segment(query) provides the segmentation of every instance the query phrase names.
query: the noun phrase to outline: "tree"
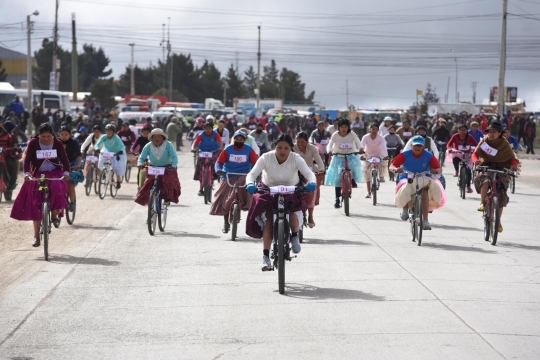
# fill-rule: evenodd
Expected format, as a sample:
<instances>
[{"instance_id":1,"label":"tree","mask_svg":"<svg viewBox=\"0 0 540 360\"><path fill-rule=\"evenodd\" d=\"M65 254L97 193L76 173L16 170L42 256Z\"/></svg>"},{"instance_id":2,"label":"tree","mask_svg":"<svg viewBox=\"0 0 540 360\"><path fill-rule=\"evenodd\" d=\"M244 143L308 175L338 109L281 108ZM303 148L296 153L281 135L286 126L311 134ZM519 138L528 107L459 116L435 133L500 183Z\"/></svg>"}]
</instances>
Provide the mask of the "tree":
<instances>
[{"instance_id":1,"label":"tree","mask_svg":"<svg viewBox=\"0 0 540 360\"><path fill-rule=\"evenodd\" d=\"M6 81L7 75L5 69L3 68L3 64L1 60L0 61L0 82L2 82Z\"/></svg>"},{"instance_id":2,"label":"tree","mask_svg":"<svg viewBox=\"0 0 540 360\"><path fill-rule=\"evenodd\" d=\"M282 94L283 101L305 101L305 84L301 82L299 74L293 71L288 70L287 68L283 68L280 74L280 82Z\"/></svg>"},{"instance_id":3,"label":"tree","mask_svg":"<svg viewBox=\"0 0 540 360\"><path fill-rule=\"evenodd\" d=\"M255 72L254 71L253 66L250 66L244 73L244 83L245 93L248 98L252 98L256 95L254 93L257 86L257 76Z\"/></svg>"},{"instance_id":4,"label":"tree","mask_svg":"<svg viewBox=\"0 0 540 360\"><path fill-rule=\"evenodd\" d=\"M220 99L222 95L223 91L223 86L220 71L215 67L214 63L209 63L206 59L204 63L200 70L200 79L203 92L203 96L206 98L211 98ZM204 101L204 99L197 100L200 102Z\"/></svg>"},{"instance_id":5,"label":"tree","mask_svg":"<svg viewBox=\"0 0 540 360\"><path fill-rule=\"evenodd\" d=\"M78 56L78 78L80 91L88 91L94 78L105 78L111 75L113 69L105 70L109 65L110 61L104 52L103 48L96 49L92 44L83 44L83 53Z\"/></svg>"},{"instance_id":6,"label":"tree","mask_svg":"<svg viewBox=\"0 0 540 360\"><path fill-rule=\"evenodd\" d=\"M244 86L243 82L233 64L229 67L226 77L227 85L227 99L242 98L244 95Z\"/></svg>"},{"instance_id":7,"label":"tree","mask_svg":"<svg viewBox=\"0 0 540 360\"><path fill-rule=\"evenodd\" d=\"M167 99L172 102L189 102L189 99L187 98L176 89L172 88L172 98ZM168 97L169 95L169 90L165 88L161 88L152 94L152 96L163 96Z\"/></svg>"},{"instance_id":8,"label":"tree","mask_svg":"<svg viewBox=\"0 0 540 360\"><path fill-rule=\"evenodd\" d=\"M136 65L134 69L135 87L135 93L143 95L151 94L156 91L159 87L156 82L158 74L155 68L151 66L147 68L141 68ZM120 79L118 89L118 95L123 96L130 93L131 77L131 67L127 66L124 74L120 75Z\"/></svg>"},{"instance_id":9,"label":"tree","mask_svg":"<svg viewBox=\"0 0 540 360\"><path fill-rule=\"evenodd\" d=\"M308 96L306 99L306 102L311 103L313 103L315 95L315 91L312 91Z\"/></svg>"},{"instance_id":10,"label":"tree","mask_svg":"<svg viewBox=\"0 0 540 360\"><path fill-rule=\"evenodd\" d=\"M276 66L275 60L271 59L271 66L264 66L263 71L263 75L261 83L261 98L279 98L279 89L280 85L279 78L279 71Z\"/></svg>"},{"instance_id":11,"label":"tree","mask_svg":"<svg viewBox=\"0 0 540 360\"><path fill-rule=\"evenodd\" d=\"M437 103L438 103L440 99L439 98L436 93L436 88L432 88L430 83L428 83L426 89L423 94L423 101L420 105L420 112L423 114L427 112L427 110L428 104Z\"/></svg>"},{"instance_id":12,"label":"tree","mask_svg":"<svg viewBox=\"0 0 540 360\"><path fill-rule=\"evenodd\" d=\"M114 80L112 77L108 79L93 79L90 87L91 97L98 98L102 108L106 108L110 109L117 105L117 103L114 99Z\"/></svg>"},{"instance_id":13,"label":"tree","mask_svg":"<svg viewBox=\"0 0 540 360\"><path fill-rule=\"evenodd\" d=\"M172 79L173 89L177 89L182 96L192 102L204 102L204 94L202 94L202 88L199 79L199 74L191 58L191 54L179 54L173 53L170 60L173 68L173 81ZM161 73L161 66L158 71ZM168 74L168 69L165 73Z\"/></svg>"}]
</instances>

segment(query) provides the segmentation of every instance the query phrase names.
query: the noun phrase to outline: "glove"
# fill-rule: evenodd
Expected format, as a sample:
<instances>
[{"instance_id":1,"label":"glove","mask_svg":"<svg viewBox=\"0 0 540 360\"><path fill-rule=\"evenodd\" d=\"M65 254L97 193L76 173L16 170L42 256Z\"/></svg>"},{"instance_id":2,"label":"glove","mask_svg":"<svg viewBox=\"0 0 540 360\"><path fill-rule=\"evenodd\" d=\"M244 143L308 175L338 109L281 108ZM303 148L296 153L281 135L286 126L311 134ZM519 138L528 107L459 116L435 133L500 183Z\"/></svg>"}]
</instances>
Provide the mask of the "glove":
<instances>
[{"instance_id":1,"label":"glove","mask_svg":"<svg viewBox=\"0 0 540 360\"><path fill-rule=\"evenodd\" d=\"M315 191L316 189L316 184L314 183L308 183L305 187L306 191L311 192L311 193Z\"/></svg>"},{"instance_id":2,"label":"glove","mask_svg":"<svg viewBox=\"0 0 540 360\"><path fill-rule=\"evenodd\" d=\"M246 190L249 194L253 194L257 192L257 186L253 184L248 184L246 188Z\"/></svg>"}]
</instances>

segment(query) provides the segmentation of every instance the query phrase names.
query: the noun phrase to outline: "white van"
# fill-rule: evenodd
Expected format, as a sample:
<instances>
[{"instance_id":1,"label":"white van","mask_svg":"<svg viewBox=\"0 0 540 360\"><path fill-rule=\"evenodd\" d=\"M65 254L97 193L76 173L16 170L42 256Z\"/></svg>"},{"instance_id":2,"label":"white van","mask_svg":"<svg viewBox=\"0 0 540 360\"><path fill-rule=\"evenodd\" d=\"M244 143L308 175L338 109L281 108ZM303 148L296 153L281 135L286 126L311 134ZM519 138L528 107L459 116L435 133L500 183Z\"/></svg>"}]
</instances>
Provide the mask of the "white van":
<instances>
[{"instance_id":1,"label":"white van","mask_svg":"<svg viewBox=\"0 0 540 360\"><path fill-rule=\"evenodd\" d=\"M71 107L69 97L65 94L59 91L37 90L32 90L33 103L32 107L37 106L41 106L46 112L49 108L53 111L60 109L67 113L71 113ZM28 92L24 89L4 89L0 89L0 109L2 110L7 105L18 95L21 101L25 104L25 108L28 109Z\"/></svg>"}]
</instances>

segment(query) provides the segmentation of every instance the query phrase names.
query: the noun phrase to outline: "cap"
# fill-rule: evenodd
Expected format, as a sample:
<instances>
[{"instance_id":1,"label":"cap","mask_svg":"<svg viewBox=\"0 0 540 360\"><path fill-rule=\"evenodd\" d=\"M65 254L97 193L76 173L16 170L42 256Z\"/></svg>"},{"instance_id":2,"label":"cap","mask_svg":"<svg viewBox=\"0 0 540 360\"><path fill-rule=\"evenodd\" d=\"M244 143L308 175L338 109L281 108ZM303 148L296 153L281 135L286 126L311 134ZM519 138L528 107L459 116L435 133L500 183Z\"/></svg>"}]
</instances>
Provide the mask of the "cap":
<instances>
[{"instance_id":1,"label":"cap","mask_svg":"<svg viewBox=\"0 0 540 360\"><path fill-rule=\"evenodd\" d=\"M246 133L240 130L239 130L235 132L233 136L233 140L236 136L242 136L245 140L247 137L247 135L245 134Z\"/></svg>"},{"instance_id":2,"label":"cap","mask_svg":"<svg viewBox=\"0 0 540 360\"><path fill-rule=\"evenodd\" d=\"M424 146L425 144L425 140L422 136L418 135L416 135L411 139L412 141L412 145L420 145Z\"/></svg>"},{"instance_id":3,"label":"cap","mask_svg":"<svg viewBox=\"0 0 540 360\"><path fill-rule=\"evenodd\" d=\"M384 119L385 123L387 121L392 121L393 119L389 116L385 117Z\"/></svg>"}]
</instances>

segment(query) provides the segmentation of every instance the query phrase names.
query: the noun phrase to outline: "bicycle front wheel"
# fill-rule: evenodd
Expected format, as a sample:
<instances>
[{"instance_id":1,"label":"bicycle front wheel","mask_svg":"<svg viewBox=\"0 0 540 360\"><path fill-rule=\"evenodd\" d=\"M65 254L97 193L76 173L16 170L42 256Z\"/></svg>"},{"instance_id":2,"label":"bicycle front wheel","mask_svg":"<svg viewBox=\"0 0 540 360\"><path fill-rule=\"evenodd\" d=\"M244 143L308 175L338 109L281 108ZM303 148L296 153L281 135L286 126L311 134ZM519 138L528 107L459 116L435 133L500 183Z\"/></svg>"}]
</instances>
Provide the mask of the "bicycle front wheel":
<instances>
[{"instance_id":1,"label":"bicycle front wheel","mask_svg":"<svg viewBox=\"0 0 540 360\"><path fill-rule=\"evenodd\" d=\"M498 197L495 196L492 200L491 211L491 226L492 224L490 231L491 240L491 244L495 246L497 242L498 234L498 230L500 225L499 206L499 201Z\"/></svg>"},{"instance_id":2,"label":"bicycle front wheel","mask_svg":"<svg viewBox=\"0 0 540 360\"><path fill-rule=\"evenodd\" d=\"M92 188L93 176L94 176L93 171L93 166L89 166L87 170L86 177L85 188L85 192L87 196L89 196L91 192Z\"/></svg>"},{"instance_id":3,"label":"bicycle front wheel","mask_svg":"<svg viewBox=\"0 0 540 360\"><path fill-rule=\"evenodd\" d=\"M157 195L153 190L150 191L148 206L147 223L148 231L150 235L154 235L156 226L157 219L156 204Z\"/></svg>"},{"instance_id":4,"label":"bicycle front wheel","mask_svg":"<svg viewBox=\"0 0 540 360\"><path fill-rule=\"evenodd\" d=\"M100 199L104 199L107 193L108 177L108 170L104 169L103 169L100 174L99 181L98 192Z\"/></svg>"},{"instance_id":5,"label":"bicycle front wheel","mask_svg":"<svg viewBox=\"0 0 540 360\"><path fill-rule=\"evenodd\" d=\"M422 200L421 196L417 196L415 199L415 221L417 244L419 246L421 246L422 241L423 229L423 223L422 204Z\"/></svg>"},{"instance_id":6,"label":"bicycle front wheel","mask_svg":"<svg viewBox=\"0 0 540 360\"><path fill-rule=\"evenodd\" d=\"M164 203L163 199L159 198L158 199L159 206L158 219L158 225L160 232L164 232L166 224L167 218L167 214L168 208Z\"/></svg>"},{"instance_id":7,"label":"bicycle front wheel","mask_svg":"<svg viewBox=\"0 0 540 360\"><path fill-rule=\"evenodd\" d=\"M237 230L239 219L239 211L240 211L238 202L233 205L232 212L231 231L231 240L235 242L237 235Z\"/></svg>"},{"instance_id":8,"label":"bicycle front wheel","mask_svg":"<svg viewBox=\"0 0 540 360\"><path fill-rule=\"evenodd\" d=\"M46 201L42 205L42 215L41 228L40 233L41 241L43 244L45 261L48 261L48 248L50 229L50 218L49 205Z\"/></svg>"},{"instance_id":9,"label":"bicycle front wheel","mask_svg":"<svg viewBox=\"0 0 540 360\"><path fill-rule=\"evenodd\" d=\"M511 187L511 193L514 194L515 192L515 176L512 176L512 181L510 185Z\"/></svg>"},{"instance_id":10,"label":"bicycle front wheel","mask_svg":"<svg viewBox=\"0 0 540 360\"><path fill-rule=\"evenodd\" d=\"M131 171L131 167L129 164L126 168L125 178L126 182L129 182L130 181Z\"/></svg>"},{"instance_id":11,"label":"bicycle front wheel","mask_svg":"<svg viewBox=\"0 0 540 360\"><path fill-rule=\"evenodd\" d=\"M490 222L490 204L488 203L489 204L485 204L485 208L483 213L484 225L484 240L486 241L490 241L490 230L491 226Z\"/></svg>"},{"instance_id":12,"label":"bicycle front wheel","mask_svg":"<svg viewBox=\"0 0 540 360\"><path fill-rule=\"evenodd\" d=\"M69 200L69 195L66 195L68 206L68 207L65 212L66 216L66 220L69 225L72 225L74 222L76 212L76 208L73 209L73 211L70 210L69 205L70 205Z\"/></svg>"},{"instance_id":13,"label":"bicycle front wheel","mask_svg":"<svg viewBox=\"0 0 540 360\"><path fill-rule=\"evenodd\" d=\"M109 183L110 194L112 198L116 197L118 190L116 182L114 180L114 175L115 175L111 170L110 172L111 180Z\"/></svg>"},{"instance_id":14,"label":"bicycle front wheel","mask_svg":"<svg viewBox=\"0 0 540 360\"><path fill-rule=\"evenodd\" d=\"M349 186L350 182L350 174L346 172L343 176L342 190L342 194L344 207L345 215L349 217L349 210L350 190Z\"/></svg>"},{"instance_id":15,"label":"bicycle front wheel","mask_svg":"<svg viewBox=\"0 0 540 360\"><path fill-rule=\"evenodd\" d=\"M285 287L285 257L284 259L285 251L285 223L283 219L279 219L277 228L278 234L278 271L279 293L284 295Z\"/></svg>"},{"instance_id":16,"label":"bicycle front wheel","mask_svg":"<svg viewBox=\"0 0 540 360\"><path fill-rule=\"evenodd\" d=\"M212 199L212 185L208 185L210 186L205 186L204 190L205 204L210 204Z\"/></svg>"},{"instance_id":17,"label":"bicycle front wheel","mask_svg":"<svg viewBox=\"0 0 540 360\"><path fill-rule=\"evenodd\" d=\"M460 197L463 199L465 199L466 193L466 184L467 180L466 177L467 177L465 168L463 167L461 167L459 175L459 179Z\"/></svg>"},{"instance_id":18,"label":"bicycle front wheel","mask_svg":"<svg viewBox=\"0 0 540 360\"><path fill-rule=\"evenodd\" d=\"M377 192L378 188L377 183L378 179L378 175L376 170L372 170L371 175L371 188L373 204L375 207L377 204Z\"/></svg>"}]
</instances>

